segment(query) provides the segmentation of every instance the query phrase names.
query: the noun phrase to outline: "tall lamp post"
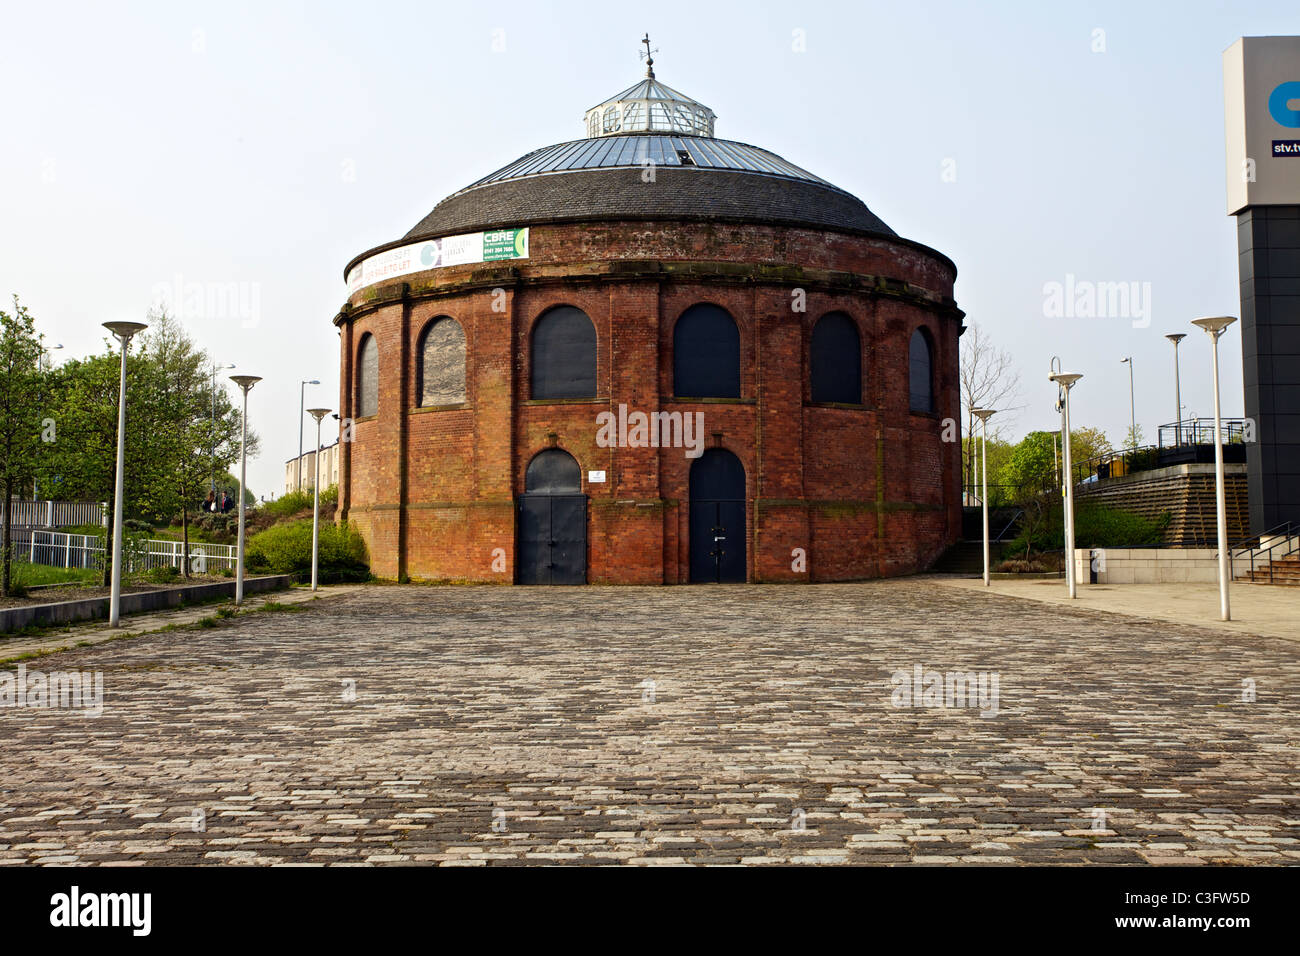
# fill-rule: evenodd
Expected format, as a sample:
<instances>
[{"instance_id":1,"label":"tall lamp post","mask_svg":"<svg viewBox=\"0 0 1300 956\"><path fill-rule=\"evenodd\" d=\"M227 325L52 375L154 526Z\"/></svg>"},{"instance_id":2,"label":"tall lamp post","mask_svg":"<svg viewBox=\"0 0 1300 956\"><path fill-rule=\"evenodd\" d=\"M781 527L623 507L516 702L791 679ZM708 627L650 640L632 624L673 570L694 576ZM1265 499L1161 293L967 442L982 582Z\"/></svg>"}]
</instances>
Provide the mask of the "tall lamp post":
<instances>
[{"instance_id":1,"label":"tall lamp post","mask_svg":"<svg viewBox=\"0 0 1300 956\"><path fill-rule=\"evenodd\" d=\"M981 420L981 467L983 518L983 553L984 565L983 580L986 587L990 586L990 552L988 486L987 479L987 421L996 411L992 409L972 409L972 414Z\"/></svg>"},{"instance_id":2,"label":"tall lamp post","mask_svg":"<svg viewBox=\"0 0 1300 956\"><path fill-rule=\"evenodd\" d=\"M1130 416L1131 420L1130 433L1130 440L1135 451L1138 446L1135 418L1134 385L1133 365L1132 356L1121 359L1121 364L1128 364L1130 372Z\"/></svg>"},{"instance_id":3,"label":"tall lamp post","mask_svg":"<svg viewBox=\"0 0 1300 956\"><path fill-rule=\"evenodd\" d=\"M215 461L216 419L215 396L216 388L215 381L217 371L235 369L235 365L231 363L221 365L213 364L211 370L211 419L212 435L210 445L210 453L211 489L215 494Z\"/></svg>"},{"instance_id":4,"label":"tall lamp post","mask_svg":"<svg viewBox=\"0 0 1300 956\"><path fill-rule=\"evenodd\" d=\"M238 510L236 593L235 602L237 606L242 604L243 596L245 553L245 506L247 419L248 392L262 378L258 376L238 375L230 377L241 389L243 396L243 409L241 417L241 459Z\"/></svg>"},{"instance_id":5,"label":"tall lamp post","mask_svg":"<svg viewBox=\"0 0 1300 956\"><path fill-rule=\"evenodd\" d=\"M1235 321L1235 317L1222 316L1196 319L1191 322L1211 335L1212 347L1214 432L1215 454L1216 498L1221 621L1230 621L1229 585L1230 563L1227 540L1225 479L1220 406L1219 369L1217 346L1219 337Z\"/></svg>"},{"instance_id":6,"label":"tall lamp post","mask_svg":"<svg viewBox=\"0 0 1300 956\"><path fill-rule=\"evenodd\" d=\"M319 526L320 465L321 443L321 421L331 410L327 408L314 408L306 411L316 420L316 451L314 457L315 470L313 504L312 570L311 588L314 592L318 589L318 560Z\"/></svg>"},{"instance_id":7,"label":"tall lamp post","mask_svg":"<svg viewBox=\"0 0 1300 956\"><path fill-rule=\"evenodd\" d=\"M1077 597L1077 587L1074 563L1074 531L1072 457L1070 443L1070 420L1069 401L1070 391L1075 383L1083 377L1079 374L1067 373L1055 373L1048 377L1063 389L1063 479L1065 495L1065 503L1064 510L1067 589L1071 600Z\"/></svg>"},{"instance_id":8,"label":"tall lamp post","mask_svg":"<svg viewBox=\"0 0 1300 956\"><path fill-rule=\"evenodd\" d=\"M1180 387L1180 375L1178 347L1182 339L1186 337L1186 333L1174 333L1164 336L1173 343L1175 355L1175 381L1176 391L1175 444L1181 445L1181 429L1182 409Z\"/></svg>"},{"instance_id":9,"label":"tall lamp post","mask_svg":"<svg viewBox=\"0 0 1300 956\"><path fill-rule=\"evenodd\" d=\"M147 328L147 324L136 322L108 322L103 324L118 340L121 346L121 354L114 504L114 519L109 622L111 627L120 626L120 606L121 592L124 483L125 431L126 414L127 356L131 337Z\"/></svg>"},{"instance_id":10,"label":"tall lamp post","mask_svg":"<svg viewBox=\"0 0 1300 956\"><path fill-rule=\"evenodd\" d=\"M299 422L299 453L296 468L296 490L301 491L301 466L303 435L303 424L305 401L305 388L306 384L319 385L319 380L303 380L300 384L300 411Z\"/></svg>"},{"instance_id":11,"label":"tall lamp post","mask_svg":"<svg viewBox=\"0 0 1300 956\"><path fill-rule=\"evenodd\" d=\"M37 361L37 373L49 371L51 366L50 359L50 353L55 350L60 350L64 347L60 342L47 348L43 347ZM37 479L33 478L33 490L32 497L33 501L39 500L38 486Z\"/></svg>"}]
</instances>

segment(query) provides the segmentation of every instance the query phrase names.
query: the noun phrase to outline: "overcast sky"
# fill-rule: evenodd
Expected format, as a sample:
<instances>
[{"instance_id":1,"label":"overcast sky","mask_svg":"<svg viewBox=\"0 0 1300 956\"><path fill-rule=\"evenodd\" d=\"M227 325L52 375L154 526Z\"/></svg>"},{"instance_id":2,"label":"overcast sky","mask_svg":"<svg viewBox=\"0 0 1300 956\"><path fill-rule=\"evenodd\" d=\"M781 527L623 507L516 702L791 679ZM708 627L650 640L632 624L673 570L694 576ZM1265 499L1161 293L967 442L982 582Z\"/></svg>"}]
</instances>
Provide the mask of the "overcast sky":
<instances>
[{"instance_id":1,"label":"overcast sky","mask_svg":"<svg viewBox=\"0 0 1300 956\"><path fill-rule=\"evenodd\" d=\"M719 136L760 145L857 195L900 234L933 246L958 263L957 303L1016 359L1024 385L1013 433L1056 426L1048 367L1052 354L1085 377L1074 392L1074 423L1100 426L1120 444L1130 415L1126 355L1135 361L1137 418L1149 437L1173 416L1173 353L1165 332L1193 331L1182 347L1185 414L1210 415L1208 340L1189 319L1239 311L1234 221L1226 215L1221 54L1238 36L1300 33L1296 1L1219 3L893 3L299 3L6 3L0 21L0 295L18 294L64 357L102 349L101 321L142 318L153 300L168 291L190 332L213 356L266 379L251 393L249 418L264 440L248 481L258 495L281 491L284 461L297 453L299 380L319 378L306 403L338 406L338 341L331 321L346 297L341 269L353 255L404 234L442 198L533 148L581 137L583 111L639 79L638 40L650 31L659 79L717 111ZM1046 284L1136 282L1141 299L1129 318L1051 317ZM1240 334L1234 327L1223 341L1224 414L1242 414Z\"/></svg>"}]
</instances>

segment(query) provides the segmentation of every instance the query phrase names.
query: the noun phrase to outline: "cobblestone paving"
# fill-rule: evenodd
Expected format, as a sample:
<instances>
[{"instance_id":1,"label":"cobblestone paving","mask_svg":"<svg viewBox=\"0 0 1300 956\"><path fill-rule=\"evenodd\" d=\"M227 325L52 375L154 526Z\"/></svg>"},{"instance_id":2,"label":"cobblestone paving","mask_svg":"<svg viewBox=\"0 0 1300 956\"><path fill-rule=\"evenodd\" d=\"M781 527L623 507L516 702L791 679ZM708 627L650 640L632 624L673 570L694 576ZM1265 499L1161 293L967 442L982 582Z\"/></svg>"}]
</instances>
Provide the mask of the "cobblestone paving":
<instances>
[{"instance_id":1,"label":"cobblestone paving","mask_svg":"<svg viewBox=\"0 0 1300 956\"><path fill-rule=\"evenodd\" d=\"M103 716L29 707L0 710L0 863L412 864L625 863L1297 863L1300 663L1292 643L1058 608L907 580L841 586L572 589L376 587L313 603L306 613L253 614L221 627L139 637L45 657L29 668L103 671L106 696ZM998 709L896 707L892 673L925 669L996 672ZM1254 681L1255 701L1242 700L1246 679Z\"/></svg>"}]
</instances>

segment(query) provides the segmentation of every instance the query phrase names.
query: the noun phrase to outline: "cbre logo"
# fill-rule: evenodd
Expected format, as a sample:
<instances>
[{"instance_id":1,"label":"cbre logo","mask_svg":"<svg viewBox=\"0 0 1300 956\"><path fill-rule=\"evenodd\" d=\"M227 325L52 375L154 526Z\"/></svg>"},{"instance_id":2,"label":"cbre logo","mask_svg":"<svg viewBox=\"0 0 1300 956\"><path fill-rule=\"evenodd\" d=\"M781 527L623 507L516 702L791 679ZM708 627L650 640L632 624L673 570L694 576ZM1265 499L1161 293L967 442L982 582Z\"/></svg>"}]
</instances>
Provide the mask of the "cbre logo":
<instances>
[{"instance_id":1,"label":"cbre logo","mask_svg":"<svg viewBox=\"0 0 1300 956\"><path fill-rule=\"evenodd\" d=\"M1288 81L1282 83L1275 88L1269 96L1268 109L1273 119L1282 126L1292 128L1300 128L1300 111L1290 107L1290 101L1300 99L1300 81Z\"/></svg>"}]
</instances>

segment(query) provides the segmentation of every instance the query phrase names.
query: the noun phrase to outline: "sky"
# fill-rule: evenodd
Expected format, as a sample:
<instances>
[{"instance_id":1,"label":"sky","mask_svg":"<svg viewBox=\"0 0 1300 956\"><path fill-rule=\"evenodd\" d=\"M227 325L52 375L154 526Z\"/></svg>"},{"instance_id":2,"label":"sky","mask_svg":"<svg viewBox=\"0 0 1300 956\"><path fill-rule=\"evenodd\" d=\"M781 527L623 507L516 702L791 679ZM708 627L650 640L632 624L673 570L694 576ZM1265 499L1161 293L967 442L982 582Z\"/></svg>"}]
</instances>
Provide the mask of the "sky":
<instances>
[{"instance_id":1,"label":"sky","mask_svg":"<svg viewBox=\"0 0 1300 956\"><path fill-rule=\"evenodd\" d=\"M1288 2L946 3L931 2L457 3L12 3L0 2L0 297L20 296L61 359L104 350L103 321L143 318L154 302L170 301L196 342L217 360L265 379L250 392L249 421L262 437L262 454L249 465L249 487L260 496L282 492L284 463L298 452L300 382L308 378L307 407L338 405L338 339L331 321L345 300L342 269L355 254L403 235L442 198L535 148L581 137L583 111L640 79L639 39L650 32L659 79L716 111L718 136L762 146L858 196L899 234L941 250L958 264L957 303L1014 362L1022 381L1015 411L1001 416L1010 438L1058 424L1048 370L1053 355L1084 377L1072 393L1072 423L1100 427L1119 446L1130 416L1128 356L1133 358L1136 418L1149 441L1174 412L1174 357L1166 332L1191 332L1181 347L1184 417L1211 415L1209 340L1189 320L1240 312L1234 222L1226 211L1221 53L1239 36L1300 33L1300 7ZM1052 315L1052 286L1134 282L1128 316ZM1224 415L1243 414L1240 333L1234 326L1220 345Z\"/></svg>"}]
</instances>

